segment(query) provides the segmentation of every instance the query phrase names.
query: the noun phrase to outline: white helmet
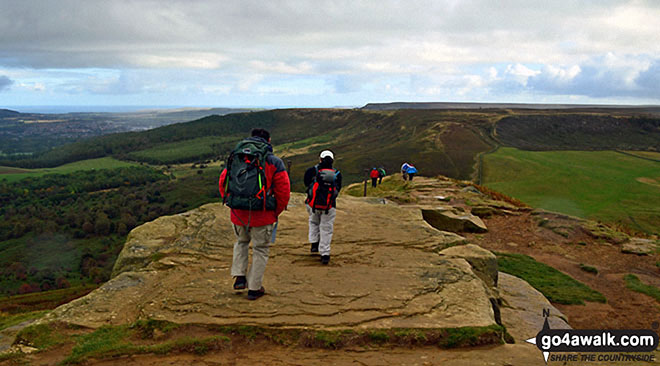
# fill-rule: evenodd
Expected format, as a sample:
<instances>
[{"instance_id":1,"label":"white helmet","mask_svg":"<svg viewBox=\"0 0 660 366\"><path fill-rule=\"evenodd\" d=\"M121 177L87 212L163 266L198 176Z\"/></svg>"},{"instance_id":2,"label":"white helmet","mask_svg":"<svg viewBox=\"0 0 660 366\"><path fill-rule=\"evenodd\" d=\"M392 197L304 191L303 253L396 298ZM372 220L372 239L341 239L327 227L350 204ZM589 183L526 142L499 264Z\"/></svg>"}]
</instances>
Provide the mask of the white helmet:
<instances>
[{"instance_id":1,"label":"white helmet","mask_svg":"<svg viewBox=\"0 0 660 366\"><path fill-rule=\"evenodd\" d=\"M320 153L320 158L322 159L326 157L329 157L334 160L334 156L332 152L329 150L325 150Z\"/></svg>"}]
</instances>

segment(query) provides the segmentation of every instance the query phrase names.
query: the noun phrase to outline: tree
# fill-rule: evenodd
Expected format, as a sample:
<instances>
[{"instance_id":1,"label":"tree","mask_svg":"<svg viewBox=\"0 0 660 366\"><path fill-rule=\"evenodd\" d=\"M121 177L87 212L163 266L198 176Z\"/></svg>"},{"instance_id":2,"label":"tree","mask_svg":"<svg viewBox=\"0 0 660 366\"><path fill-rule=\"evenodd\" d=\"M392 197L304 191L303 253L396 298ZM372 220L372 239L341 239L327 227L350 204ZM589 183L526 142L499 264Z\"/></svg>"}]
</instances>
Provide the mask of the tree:
<instances>
[{"instance_id":1,"label":"tree","mask_svg":"<svg viewBox=\"0 0 660 366\"><path fill-rule=\"evenodd\" d=\"M58 289L69 288L70 286L70 284L66 278L62 277L58 277L56 280L56 285Z\"/></svg>"},{"instance_id":2,"label":"tree","mask_svg":"<svg viewBox=\"0 0 660 366\"><path fill-rule=\"evenodd\" d=\"M82 230L87 234L92 234L94 231L94 226L91 222L87 221L86 220L82 226Z\"/></svg>"},{"instance_id":3,"label":"tree","mask_svg":"<svg viewBox=\"0 0 660 366\"><path fill-rule=\"evenodd\" d=\"M20 294L24 294L41 291L40 290L39 285L35 283L32 284L24 283L19 287L18 292Z\"/></svg>"},{"instance_id":4,"label":"tree","mask_svg":"<svg viewBox=\"0 0 660 366\"><path fill-rule=\"evenodd\" d=\"M121 235L122 236L127 234L128 233L128 229L126 224L124 222L120 222L117 226L117 231L116 229L117 234Z\"/></svg>"},{"instance_id":5,"label":"tree","mask_svg":"<svg viewBox=\"0 0 660 366\"><path fill-rule=\"evenodd\" d=\"M99 235L108 235L110 231L110 224L111 224L107 216L103 213L99 213L95 222L94 229L95 233Z\"/></svg>"},{"instance_id":6,"label":"tree","mask_svg":"<svg viewBox=\"0 0 660 366\"><path fill-rule=\"evenodd\" d=\"M80 269L80 271L82 275L87 277L91 277L92 269L97 267L98 266L97 262L91 255L87 254L86 253L81 260Z\"/></svg>"},{"instance_id":7,"label":"tree","mask_svg":"<svg viewBox=\"0 0 660 366\"><path fill-rule=\"evenodd\" d=\"M9 271L14 274L15 278L19 280L25 280L27 277L27 271L25 267L22 263L18 262L12 262L9 267Z\"/></svg>"}]
</instances>

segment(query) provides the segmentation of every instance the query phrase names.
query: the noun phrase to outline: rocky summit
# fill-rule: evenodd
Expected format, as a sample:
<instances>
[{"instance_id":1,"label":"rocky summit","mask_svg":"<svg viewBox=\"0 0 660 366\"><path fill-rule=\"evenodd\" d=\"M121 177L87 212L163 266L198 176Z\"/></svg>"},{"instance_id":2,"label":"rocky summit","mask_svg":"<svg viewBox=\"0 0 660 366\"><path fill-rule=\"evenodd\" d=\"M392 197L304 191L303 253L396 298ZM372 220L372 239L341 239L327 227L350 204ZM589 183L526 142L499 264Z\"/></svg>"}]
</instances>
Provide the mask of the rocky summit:
<instances>
[{"instance_id":1,"label":"rocky summit","mask_svg":"<svg viewBox=\"0 0 660 366\"><path fill-rule=\"evenodd\" d=\"M504 215L511 218L530 214L530 209L490 198L481 193L463 189L454 180L419 177L400 204L383 197L354 197L349 195L350 185L339 198L330 265L321 265L318 255L311 255L307 239L308 217L302 194L293 193L288 209L281 215L264 280L266 295L255 301L247 300L246 291L235 292L230 272L235 235L229 219L229 209L219 203L208 204L182 214L161 217L134 229L130 234L115 264L111 279L88 295L61 306L32 323L31 331L16 335L18 328L2 336L10 344L10 338L17 338L8 352L27 353L38 350L38 332L64 332L71 343L85 334L118 331L144 332L148 324L174 324L174 332L153 334L145 341L145 332L131 340L139 345L117 344L128 353L152 353L150 343L181 344L190 336L212 335L217 342L246 342L235 337L248 328L292 338L284 348L276 343L254 356L281 360L290 357L288 347L294 345L307 347L309 357L331 358L335 364L353 364L354 358L343 353L334 353L328 348L347 347L354 350L366 345L364 339L374 342L362 357L368 364L413 363L420 359L458 365L471 364L486 357L495 357L505 363L543 364L537 348L524 342L538 333L544 321L541 309L550 310L549 322L553 329L570 327L564 315L539 292L522 279L498 271L498 259L492 252L475 244L475 231L488 234L492 232L478 216ZM68 360L66 348L56 348L51 352L36 352L28 358L37 364L50 364ZM184 354L175 353L165 356L160 353L140 359L140 365L162 364L164 356L172 364L191 364ZM499 345L495 347L438 353L429 351L424 345L447 347L483 345ZM230 348L216 344L217 353L200 357L210 362L236 356ZM292 364L320 364L293 357ZM240 352L247 365L251 352ZM479 223L479 230L461 220ZM451 219L437 217L449 211ZM110 349L102 357L117 354ZM234 338L216 335L217 330ZM389 347L382 344L384 339L390 339ZM179 341L161 337L183 337ZM414 343L418 348L406 349Z\"/></svg>"},{"instance_id":2,"label":"rocky summit","mask_svg":"<svg viewBox=\"0 0 660 366\"><path fill-rule=\"evenodd\" d=\"M320 265L318 256L310 256L307 238L307 215L302 194L293 193L288 209L281 216L278 226L276 243L272 245L264 283L267 295L257 301L248 301L244 293L233 291L230 270L235 237L229 218L229 209L221 204L209 204L182 214L159 218L133 230L116 262L111 280L88 295L56 309L39 322L58 321L91 328L131 323L139 319L153 319L179 323L226 325L252 325L269 327L319 329L371 329L412 328L435 329L490 326L502 323L500 307L509 303L498 289L496 257L488 251L470 243L461 235L436 229L425 221L421 209L414 205L399 205L384 199L343 196L339 198L332 249L332 260L328 266ZM508 314L528 311L518 298ZM540 313L531 328L536 328L541 320Z\"/></svg>"},{"instance_id":3,"label":"rocky summit","mask_svg":"<svg viewBox=\"0 0 660 366\"><path fill-rule=\"evenodd\" d=\"M247 301L244 294L233 291L230 270L235 237L229 219L229 209L221 204L210 204L183 214L160 218L138 228L131 233L116 263L113 278L91 294L55 310L48 318L93 328L108 324L125 324L144 317L180 323L244 324L274 327L371 328L445 328L495 325L496 321L489 288L466 259L455 256L442 256L437 253L445 248L466 243L460 235L435 230L423 220L420 210L387 204L380 200L343 197L339 200L335 234L332 246L332 260L329 266L321 266L317 256L310 256L307 240L307 217L302 194L294 194L288 209L280 218L276 243L272 246L264 284L268 295L255 302Z\"/></svg>"}]
</instances>

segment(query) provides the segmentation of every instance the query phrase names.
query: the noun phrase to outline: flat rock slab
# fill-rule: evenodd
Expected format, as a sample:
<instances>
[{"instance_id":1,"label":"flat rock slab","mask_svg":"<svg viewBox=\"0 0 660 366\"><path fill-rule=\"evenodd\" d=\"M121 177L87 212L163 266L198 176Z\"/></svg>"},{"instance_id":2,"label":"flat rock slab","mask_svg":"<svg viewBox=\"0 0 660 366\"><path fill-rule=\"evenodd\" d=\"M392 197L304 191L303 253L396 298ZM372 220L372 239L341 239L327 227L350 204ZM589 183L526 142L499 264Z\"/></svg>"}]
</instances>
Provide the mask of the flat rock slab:
<instances>
[{"instance_id":1,"label":"flat rock slab","mask_svg":"<svg viewBox=\"0 0 660 366\"><path fill-rule=\"evenodd\" d=\"M535 337L542 328L545 320L542 313L543 309L549 309L550 313L548 320L551 329L571 329L570 325L566 322L566 317L545 298L539 291L535 289L525 281L517 277L506 273L500 272L498 278L499 282L498 287L504 303L500 310L502 315L503 325L507 328L507 332L519 343L530 338Z\"/></svg>"},{"instance_id":2,"label":"flat rock slab","mask_svg":"<svg viewBox=\"0 0 660 366\"><path fill-rule=\"evenodd\" d=\"M440 230L444 230L452 232L468 232L483 233L488 231L488 230L485 224L478 216L466 213L457 213L440 206L439 208L422 208L422 213L425 220L434 227Z\"/></svg>"},{"instance_id":3,"label":"flat rock slab","mask_svg":"<svg viewBox=\"0 0 660 366\"><path fill-rule=\"evenodd\" d=\"M88 295L56 309L41 321L57 320L93 328L108 324L124 324L147 318L183 323L334 329L351 328L441 328L494 325L495 321L487 287L463 257L444 258L437 253L447 246L466 243L462 236L436 230L425 222L419 209L373 203L362 198L344 197L339 198L330 265L324 266L319 263L319 256L310 256L307 238L307 215L301 194L293 194L289 209L280 218L277 241L272 245L264 281L267 295L256 301L247 301L246 294L233 291L230 270L235 237L229 222L229 209L219 204L209 204L183 214L159 218L132 231L115 267L113 279Z\"/></svg>"},{"instance_id":4,"label":"flat rock slab","mask_svg":"<svg viewBox=\"0 0 660 366\"><path fill-rule=\"evenodd\" d=\"M649 239L639 238L631 238L630 240L622 245L621 250L622 253L642 255L648 255L654 253L658 250L660 246L658 241Z\"/></svg>"}]
</instances>

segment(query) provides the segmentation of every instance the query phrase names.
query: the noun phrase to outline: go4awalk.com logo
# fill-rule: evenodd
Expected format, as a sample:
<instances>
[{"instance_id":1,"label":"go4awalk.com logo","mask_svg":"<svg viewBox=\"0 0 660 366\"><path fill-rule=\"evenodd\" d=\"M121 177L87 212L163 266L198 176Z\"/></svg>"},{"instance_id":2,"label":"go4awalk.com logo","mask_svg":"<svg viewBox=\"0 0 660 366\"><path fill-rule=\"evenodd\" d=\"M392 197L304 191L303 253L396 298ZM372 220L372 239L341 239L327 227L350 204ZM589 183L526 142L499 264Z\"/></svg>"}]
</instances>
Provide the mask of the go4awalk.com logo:
<instances>
[{"instance_id":1,"label":"go4awalk.com logo","mask_svg":"<svg viewBox=\"0 0 660 366\"><path fill-rule=\"evenodd\" d=\"M638 361L655 362L655 355L651 354L658 346L658 335L655 331L648 329L626 330L596 330L574 329L550 329L548 322L549 310L543 309L545 320L543 328L534 338L527 339L528 343L534 344L542 351L545 362L552 361L572 361L576 362L605 361Z\"/></svg>"}]
</instances>

